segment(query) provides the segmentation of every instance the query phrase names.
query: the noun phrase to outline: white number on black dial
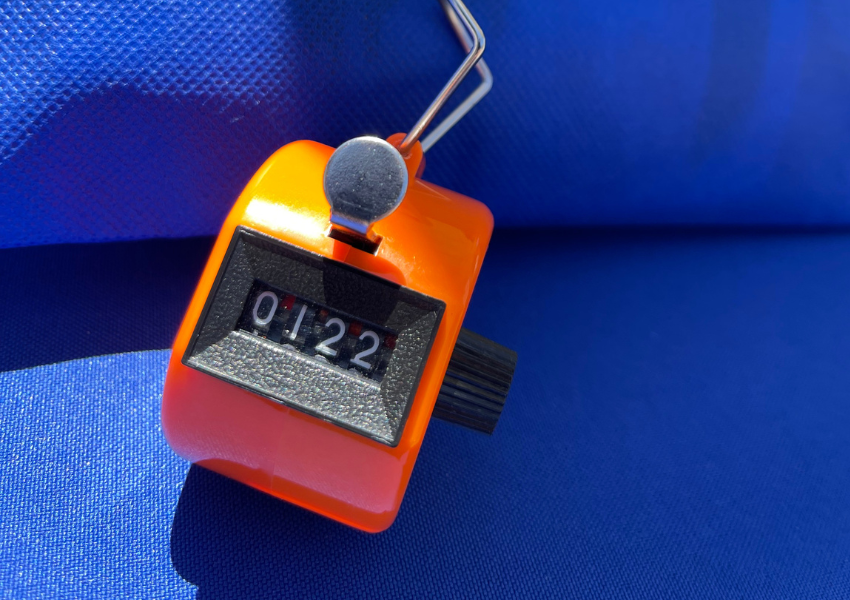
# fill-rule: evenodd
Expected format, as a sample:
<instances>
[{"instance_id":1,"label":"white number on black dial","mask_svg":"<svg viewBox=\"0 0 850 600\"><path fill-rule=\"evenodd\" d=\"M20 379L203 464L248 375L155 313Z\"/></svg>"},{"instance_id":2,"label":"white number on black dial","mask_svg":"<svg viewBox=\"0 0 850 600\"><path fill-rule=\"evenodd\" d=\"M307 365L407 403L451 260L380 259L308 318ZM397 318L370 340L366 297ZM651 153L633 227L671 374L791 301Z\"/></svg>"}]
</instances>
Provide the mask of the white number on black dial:
<instances>
[{"instance_id":1,"label":"white number on black dial","mask_svg":"<svg viewBox=\"0 0 850 600\"><path fill-rule=\"evenodd\" d=\"M351 362L356 365L366 369L371 369L373 365L363 360L363 359L375 353L379 347L380 339L376 333L370 330L366 330L359 337L360 340L368 339L372 341L372 346L355 355Z\"/></svg>"},{"instance_id":2,"label":"white number on black dial","mask_svg":"<svg viewBox=\"0 0 850 600\"><path fill-rule=\"evenodd\" d=\"M241 316L236 325L237 329L270 342L280 344L293 351L316 358L322 357L320 361L363 376L380 383L383 379L396 346L397 334L381 326L351 315L306 299L289 292L273 288L260 281L255 281L243 307Z\"/></svg>"},{"instance_id":3,"label":"white number on black dial","mask_svg":"<svg viewBox=\"0 0 850 600\"><path fill-rule=\"evenodd\" d=\"M337 333L331 337L319 343L316 347L316 351L330 357L335 357L339 353L337 349L329 348L330 344L334 344L343 338L346 328L345 322L338 318L330 318L325 324L325 330L335 326L337 329Z\"/></svg>"},{"instance_id":4,"label":"white number on black dial","mask_svg":"<svg viewBox=\"0 0 850 600\"><path fill-rule=\"evenodd\" d=\"M264 326L270 323L273 318L278 307L278 298L276 294L270 291L265 291L257 297L253 310L253 321L256 326ZM271 300L269 308L266 317L260 317L260 312L263 301L268 299Z\"/></svg>"}]
</instances>

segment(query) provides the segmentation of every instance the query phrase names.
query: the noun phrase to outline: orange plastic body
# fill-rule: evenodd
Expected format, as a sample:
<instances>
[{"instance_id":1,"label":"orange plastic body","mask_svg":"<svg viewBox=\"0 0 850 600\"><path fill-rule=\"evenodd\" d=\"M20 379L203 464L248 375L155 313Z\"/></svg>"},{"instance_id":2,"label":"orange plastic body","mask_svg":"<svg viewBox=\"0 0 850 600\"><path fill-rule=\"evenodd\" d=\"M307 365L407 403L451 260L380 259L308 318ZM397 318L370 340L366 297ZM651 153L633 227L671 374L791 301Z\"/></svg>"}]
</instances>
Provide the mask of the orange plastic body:
<instances>
[{"instance_id":1,"label":"orange plastic body","mask_svg":"<svg viewBox=\"0 0 850 600\"><path fill-rule=\"evenodd\" d=\"M422 156L418 144L408 164L413 171L405 199L394 213L373 226L383 240L374 256L327 237L330 211L323 192L323 171L334 149L315 142L302 141L289 144L272 155L247 185L223 225L175 341L164 388L162 418L165 435L172 448L184 458L270 494L367 532L380 532L395 520L423 438L492 233L493 220L490 211L481 203L413 177ZM182 364L182 359L237 225L250 228L352 266L446 302L446 307L398 446L391 447L240 388Z\"/></svg>"}]
</instances>

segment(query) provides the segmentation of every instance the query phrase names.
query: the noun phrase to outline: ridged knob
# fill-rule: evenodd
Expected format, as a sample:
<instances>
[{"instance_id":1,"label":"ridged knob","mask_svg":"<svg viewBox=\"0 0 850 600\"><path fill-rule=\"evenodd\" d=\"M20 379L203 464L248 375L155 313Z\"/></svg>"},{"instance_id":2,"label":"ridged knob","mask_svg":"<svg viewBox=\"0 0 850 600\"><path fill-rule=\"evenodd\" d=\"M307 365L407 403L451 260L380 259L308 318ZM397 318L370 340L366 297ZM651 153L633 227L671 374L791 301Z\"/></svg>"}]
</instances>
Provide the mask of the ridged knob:
<instances>
[{"instance_id":1,"label":"ridged knob","mask_svg":"<svg viewBox=\"0 0 850 600\"><path fill-rule=\"evenodd\" d=\"M503 409L511 384L517 360L517 353L467 329L461 329L433 413L434 417L489 434L493 432Z\"/></svg>"}]
</instances>

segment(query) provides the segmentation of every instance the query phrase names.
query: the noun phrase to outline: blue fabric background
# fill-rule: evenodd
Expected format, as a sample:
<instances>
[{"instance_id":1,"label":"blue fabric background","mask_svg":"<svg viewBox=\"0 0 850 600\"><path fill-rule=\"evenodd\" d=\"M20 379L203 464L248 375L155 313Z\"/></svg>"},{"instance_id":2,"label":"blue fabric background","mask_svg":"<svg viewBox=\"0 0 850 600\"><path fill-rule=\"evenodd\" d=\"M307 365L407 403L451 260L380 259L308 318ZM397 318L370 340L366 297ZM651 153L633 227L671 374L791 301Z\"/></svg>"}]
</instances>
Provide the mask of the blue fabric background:
<instances>
[{"instance_id":1,"label":"blue fabric background","mask_svg":"<svg viewBox=\"0 0 850 600\"><path fill-rule=\"evenodd\" d=\"M72 2L11 0L0 11L0 246L214 234L237 193L271 152L289 141L306 138L334 145L365 132L384 136L410 128L463 57L436 0L198 2L189 0ZM845 0L645 0L541 0L534 2L497 0L470 4L489 38L486 56L495 75L494 92L431 152L425 177L490 204L500 226L626 223L781 224L848 224L850 218L850 6Z\"/></svg>"},{"instance_id":2,"label":"blue fabric background","mask_svg":"<svg viewBox=\"0 0 850 600\"><path fill-rule=\"evenodd\" d=\"M0 581L8 598L184 597L197 587L197 598L421 598L425 597L618 598L847 598L850 593L850 420L849 387L850 321L845 317L850 291L850 235L839 234L647 233L499 232L484 269L465 325L518 350L520 362L511 396L495 435L489 437L436 421L430 427L397 522L383 535L362 534L180 461L164 443L157 416L168 351L141 351L153 342L150 319L135 319L118 303L104 303L100 315L117 328L97 334L107 348L118 335L134 341L140 351L0 373L0 486ZM91 294L137 295L168 319L181 314L185 306L161 287L127 276L105 293L90 285ZM41 344L71 345L73 332L47 339L22 337L1 347L3 355ZM29 248L17 261L31 261L24 274L44 270L44 255ZM175 256L173 243L148 242L145 253ZM70 315L87 297L78 290L64 308ZM103 253L134 253L125 245L107 244ZM21 303L5 302L5 312Z\"/></svg>"},{"instance_id":3,"label":"blue fabric background","mask_svg":"<svg viewBox=\"0 0 850 600\"><path fill-rule=\"evenodd\" d=\"M435 0L74 2L11 0L0 4L0 593L3 597L394 598L454 597L846 599L850 594L850 320L850 202L850 4L843 0L611 0L469 1L488 37L487 59L497 80L493 92L429 154L426 178L483 200L493 209L499 226L465 325L519 351L519 368L504 417L491 439L438 421L430 427L398 519L386 534L367 536L180 461L164 443L159 424L160 395L170 344L212 240L220 224L237 193L272 150L302 137L334 145L364 132L385 136L410 127L463 56ZM638 224L824 227L818 232L574 230L552 226Z\"/></svg>"}]
</instances>

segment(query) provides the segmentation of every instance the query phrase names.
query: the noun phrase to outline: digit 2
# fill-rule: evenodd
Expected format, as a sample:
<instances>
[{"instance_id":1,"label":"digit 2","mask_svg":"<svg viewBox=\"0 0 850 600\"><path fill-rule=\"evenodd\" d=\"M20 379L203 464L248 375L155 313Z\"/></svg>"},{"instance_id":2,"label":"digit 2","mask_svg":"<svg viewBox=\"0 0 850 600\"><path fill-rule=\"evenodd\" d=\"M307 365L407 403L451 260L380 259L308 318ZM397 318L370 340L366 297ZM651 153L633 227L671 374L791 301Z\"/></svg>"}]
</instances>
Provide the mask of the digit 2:
<instances>
[{"instance_id":1,"label":"digit 2","mask_svg":"<svg viewBox=\"0 0 850 600\"><path fill-rule=\"evenodd\" d=\"M363 360L363 359L375 353L379 346L380 340L379 336L374 332L370 330L365 330L358 339L363 340L367 337L373 341L373 345L365 350L355 355L351 362L356 365L366 369L371 369L373 365Z\"/></svg>"},{"instance_id":2,"label":"digit 2","mask_svg":"<svg viewBox=\"0 0 850 600\"><path fill-rule=\"evenodd\" d=\"M334 324L338 329L337 334L319 343L316 347L316 351L330 357L335 357L339 350L330 348L329 345L338 342L344 335L347 327L341 319L335 317L328 320L325 324L326 329Z\"/></svg>"}]
</instances>

